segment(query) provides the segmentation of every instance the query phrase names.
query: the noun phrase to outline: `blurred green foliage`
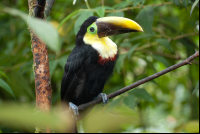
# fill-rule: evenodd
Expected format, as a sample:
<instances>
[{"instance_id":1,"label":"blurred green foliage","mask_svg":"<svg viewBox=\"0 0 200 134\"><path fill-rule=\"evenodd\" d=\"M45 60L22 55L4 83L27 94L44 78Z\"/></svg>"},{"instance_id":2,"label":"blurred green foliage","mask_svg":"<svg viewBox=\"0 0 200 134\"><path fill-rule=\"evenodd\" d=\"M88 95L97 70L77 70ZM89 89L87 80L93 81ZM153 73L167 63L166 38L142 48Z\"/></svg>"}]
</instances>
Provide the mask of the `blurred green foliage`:
<instances>
[{"instance_id":1,"label":"blurred green foliage","mask_svg":"<svg viewBox=\"0 0 200 134\"><path fill-rule=\"evenodd\" d=\"M111 0L107 1L101 0L86 0L78 0L74 6L72 1L56 0L47 23L52 25L56 29L62 20L58 33L60 35L58 44L57 37L52 37L53 42L57 42L54 47L47 44L50 47L49 52L51 81L53 93L52 106L56 107L60 106L60 88L63 71L67 58L75 45L75 35L83 21L93 14L100 17L109 16L119 16L129 18L138 22L144 29L145 33L131 33L110 37L118 46L120 55L111 78L105 86L104 92L108 94L139 80L153 74L179 62L195 53L195 49L199 51L199 4L193 0L156 0L152 1L138 0ZM86 118L79 122L79 130L82 132L199 132L199 60L195 59L192 65L187 65L143 85L122 95L110 100L110 103L103 107L98 104ZM9 117L10 114L18 113L19 109L26 110L26 107L22 107L17 104L35 107L35 88L33 69L33 58L31 50L30 35L26 21L20 18L12 15L11 11L16 9L28 14L28 2L20 0L1 0L0 3L0 92L0 117ZM18 116L23 116L23 118L14 118L12 123L9 125L10 118L6 121L0 118L0 132L33 132L33 127L21 127L18 125L12 125L18 123L27 125L26 115L20 114ZM32 27L36 28L45 33L45 38L50 36L50 32L55 36L57 32L53 30L45 29L44 26L39 24ZM17 108L17 112L9 107L6 109L7 102L12 102ZM4 7L10 7L9 11L2 10ZM41 121L47 119L39 117ZM60 51L60 44L62 48Z\"/></svg>"}]
</instances>

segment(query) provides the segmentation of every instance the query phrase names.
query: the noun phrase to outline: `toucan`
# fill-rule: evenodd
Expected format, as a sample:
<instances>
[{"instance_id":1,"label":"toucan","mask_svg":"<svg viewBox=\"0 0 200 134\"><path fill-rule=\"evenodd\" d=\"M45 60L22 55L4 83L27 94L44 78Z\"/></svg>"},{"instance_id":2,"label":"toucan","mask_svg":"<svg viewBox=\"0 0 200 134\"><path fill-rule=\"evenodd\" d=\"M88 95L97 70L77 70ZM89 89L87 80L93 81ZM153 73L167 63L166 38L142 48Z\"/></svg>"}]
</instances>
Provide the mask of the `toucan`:
<instances>
[{"instance_id":1,"label":"toucan","mask_svg":"<svg viewBox=\"0 0 200 134\"><path fill-rule=\"evenodd\" d=\"M62 100L64 110L73 109L74 115L79 116L79 112L78 111L77 106L84 104L93 100L98 97L102 97L104 104L108 103L108 99L106 95L102 93L104 86L106 82L112 74L114 66L118 57L118 51L117 46L108 36L116 35L125 33L134 32L143 32L142 28L139 24L134 21L127 18L119 17L107 17L99 18L95 16L91 16L86 20L84 22L81 26L79 31L76 36L76 45L70 54L68 58L64 68L64 72L61 85L61 102ZM75 129L74 132L78 132Z\"/></svg>"}]
</instances>

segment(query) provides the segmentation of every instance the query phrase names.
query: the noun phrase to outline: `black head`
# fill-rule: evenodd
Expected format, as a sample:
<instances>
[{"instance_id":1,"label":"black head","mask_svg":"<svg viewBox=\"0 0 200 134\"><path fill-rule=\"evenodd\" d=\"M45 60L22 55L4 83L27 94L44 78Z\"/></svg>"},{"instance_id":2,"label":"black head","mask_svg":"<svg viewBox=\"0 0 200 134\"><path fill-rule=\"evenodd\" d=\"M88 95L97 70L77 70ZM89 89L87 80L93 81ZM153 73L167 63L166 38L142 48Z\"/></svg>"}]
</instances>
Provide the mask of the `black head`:
<instances>
[{"instance_id":1,"label":"black head","mask_svg":"<svg viewBox=\"0 0 200 134\"><path fill-rule=\"evenodd\" d=\"M98 17L96 16L92 16L90 17L86 20L84 22L81 26L79 31L76 36L76 41L77 43L75 44L80 44L82 43L78 41L82 41L85 34L86 34L87 30L88 27L98 19Z\"/></svg>"},{"instance_id":2,"label":"black head","mask_svg":"<svg viewBox=\"0 0 200 134\"><path fill-rule=\"evenodd\" d=\"M139 24L132 20L126 18L120 17L107 17L99 18L95 16L91 16L82 24L78 33L76 36L76 44L83 44L83 39L86 33L88 32L91 34L97 34L99 38L101 38L109 36L115 35L132 32L143 32L143 30L141 26ZM95 22L96 22L94 25L92 24ZM95 30L93 33L92 30ZM88 28L92 28L88 30Z\"/></svg>"}]
</instances>

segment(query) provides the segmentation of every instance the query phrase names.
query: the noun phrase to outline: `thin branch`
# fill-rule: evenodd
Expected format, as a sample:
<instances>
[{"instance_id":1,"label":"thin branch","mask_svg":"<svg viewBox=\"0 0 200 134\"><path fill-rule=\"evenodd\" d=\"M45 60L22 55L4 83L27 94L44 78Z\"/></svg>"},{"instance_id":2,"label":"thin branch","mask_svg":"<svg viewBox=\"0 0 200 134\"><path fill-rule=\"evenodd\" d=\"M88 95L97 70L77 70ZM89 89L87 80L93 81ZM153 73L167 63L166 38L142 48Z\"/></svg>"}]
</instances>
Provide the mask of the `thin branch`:
<instances>
[{"instance_id":1,"label":"thin branch","mask_svg":"<svg viewBox=\"0 0 200 134\"><path fill-rule=\"evenodd\" d=\"M102 6L104 9L104 0L102 0Z\"/></svg>"},{"instance_id":2,"label":"thin branch","mask_svg":"<svg viewBox=\"0 0 200 134\"><path fill-rule=\"evenodd\" d=\"M139 4L139 6L133 7L129 7L117 10L107 10L104 12L108 13L115 12L119 12L131 10L136 9L144 8L147 7L143 5L142 8ZM154 7L158 6L169 5L173 4L173 2L164 2L166 3L155 4L147 5L150 6ZM91 11L95 12L98 10L92 9L80 9L80 11Z\"/></svg>"},{"instance_id":3,"label":"thin branch","mask_svg":"<svg viewBox=\"0 0 200 134\"><path fill-rule=\"evenodd\" d=\"M98 11L95 9L91 9L89 6L88 2L85 0L86 4L88 9L80 9L78 10L73 12L69 15L62 21L58 27L58 29L68 20L73 16L78 13L84 11L90 11L94 12ZM105 10L106 13L117 12L126 11L136 9L145 8L145 6L142 6L142 8L139 4L139 6L133 7L129 7L118 10ZM147 6L152 6L152 7L156 6L160 6L173 4L173 2L164 2L166 3L156 4L149 5ZM104 7L104 0L102 0L102 7Z\"/></svg>"},{"instance_id":4,"label":"thin branch","mask_svg":"<svg viewBox=\"0 0 200 134\"><path fill-rule=\"evenodd\" d=\"M139 6L137 6L133 8L134 7L129 7L118 10L108 10L106 11L107 13L112 12L121 12L130 10L135 9L145 8L146 6L143 5L142 8L139 4ZM172 2L164 2L166 3L156 4L152 4L147 6L153 6L151 7L157 6L170 5L174 3Z\"/></svg>"},{"instance_id":5,"label":"thin branch","mask_svg":"<svg viewBox=\"0 0 200 134\"><path fill-rule=\"evenodd\" d=\"M164 30L160 29L162 28L153 27L152 30L156 32L160 33L161 36L168 39L171 39L171 37L165 34Z\"/></svg>"},{"instance_id":6,"label":"thin branch","mask_svg":"<svg viewBox=\"0 0 200 134\"><path fill-rule=\"evenodd\" d=\"M198 33L189 33L180 35L173 37L171 37L165 34L165 32L161 29L154 27L153 26L153 30L156 32L160 33L161 36L158 37L163 37L169 40L169 41L176 40L191 36L196 36L200 34Z\"/></svg>"},{"instance_id":7,"label":"thin branch","mask_svg":"<svg viewBox=\"0 0 200 134\"><path fill-rule=\"evenodd\" d=\"M46 3L44 12L45 18L46 20L47 18L50 14L55 1L56 0L47 0Z\"/></svg>"},{"instance_id":8,"label":"thin branch","mask_svg":"<svg viewBox=\"0 0 200 134\"><path fill-rule=\"evenodd\" d=\"M135 51L141 51L148 48L155 46L159 44L158 42L154 42L154 43L142 46L135 49ZM120 51L121 49L120 54L127 54L129 52L130 48L128 48L120 47Z\"/></svg>"},{"instance_id":9,"label":"thin branch","mask_svg":"<svg viewBox=\"0 0 200 134\"><path fill-rule=\"evenodd\" d=\"M191 61L192 61L196 58L199 57L199 51L196 51L196 53L188 58L188 59L185 60L166 69L153 75L143 79L137 82L132 84L117 91L108 95L109 100L110 99L119 95L128 91L145 83L161 76L176 69L188 64L192 64ZM94 100L88 103L80 105L78 107L80 111L83 110L88 107L98 104L102 102L102 98L98 98L97 100Z\"/></svg>"},{"instance_id":10,"label":"thin branch","mask_svg":"<svg viewBox=\"0 0 200 134\"><path fill-rule=\"evenodd\" d=\"M200 34L198 33L186 33L188 34L179 35L171 39L172 40L176 40L180 39L191 36L196 36Z\"/></svg>"},{"instance_id":11,"label":"thin branch","mask_svg":"<svg viewBox=\"0 0 200 134\"><path fill-rule=\"evenodd\" d=\"M140 50L141 52L153 54L159 55L164 57L173 59L178 60L184 60L184 58L181 58L179 54L176 52L176 55L165 53L155 51L149 50ZM193 64L198 65L199 65L199 61L192 61Z\"/></svg>"},{"instance_id":12,"label":"thin branch","mask_svg":"<svg viewBox=\"0 0 200 134\"><path fill-rule=\"evenodd\" d=\"M86 5L89 10L91 9L87 0L85 0Z\"/></svg>"},{"instance_id":13,"label":"thin branch","mask_svg":"<svg viewBox=\"0 0 200 134\"><path fill-rule=\"evenodd\" d=\"M162 0L161 1L164 5L164 1Z\"/></svg>"},{"instance_id":14,"label":"thin branch","mask_svg":"<svg viewBox=\"0 0 200 134\"><path fill-rule=\"evenodd\" d=\"M145 53L149 53L158 55L169 58L177 60L181 60L182 58L181 59L180 55L176 55L165 53L155 51L149 50L140 50Z\"/></svg>"},{"instance_id":15,"label":"thin branch","mask_svg":"<svg viewBox=\"0 0 200 134\"><path fill-rule=\"evenodd\" d=\"M134 50L136 51L140 51L144 49L150 48L159 44L158 42L155 42L153 43L139 47Z\"/></svg>"}]
</instances>

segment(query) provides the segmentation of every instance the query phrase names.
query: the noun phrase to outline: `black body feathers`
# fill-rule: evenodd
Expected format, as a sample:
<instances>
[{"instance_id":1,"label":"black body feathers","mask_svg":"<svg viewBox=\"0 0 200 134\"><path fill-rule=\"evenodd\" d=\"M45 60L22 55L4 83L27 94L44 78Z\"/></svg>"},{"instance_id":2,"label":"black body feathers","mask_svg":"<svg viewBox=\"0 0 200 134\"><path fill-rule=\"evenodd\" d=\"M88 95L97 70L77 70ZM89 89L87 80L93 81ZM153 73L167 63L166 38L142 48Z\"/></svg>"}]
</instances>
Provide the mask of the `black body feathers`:
<instances>
[{"instance_id":1,"label":"black body feathers","mask_svg":"<svg viewBox=\"0 0 200 134\"><path fill-rule=\"evenodd\" d=\"M61 90L61 100L67 105L70 101L71 102L78 106L81 104L83 104L91 101L100 94L103 90L105 84L108 79L111 75L112 74L115 63L115 61L109 61L107 62L103 65L99 64L98 61L99 55L97 51L89 45L88 45L83 42L83 38L87 31L87 27L91 25L94 21L95 22L98 17L93 16L86 20L81 27L76 37L76 45L75 47L69 56L67 60L67 62L64 69L65 71L62 79Z\"/></svg>"},{"instance_id":2,"label":"black body feathers","mask_svg":"<svg viewBox=\"0 0 200 134\"><path fill-rule=\"evenodd\" d=\"M104 64L105 65L98 64L98 60L99 56L96 50L94 50L91 46L87 45L82 45L84 46L76 46L70 55L65 66L65 70L62 81L61 90L61 100L67 103L71 102L78 106L78 105L86 103L93 100L96 97L102 92L105 84L107 80L110 76L112 74L115 61L111 61Z\"/></svg>"}]
</instances>

